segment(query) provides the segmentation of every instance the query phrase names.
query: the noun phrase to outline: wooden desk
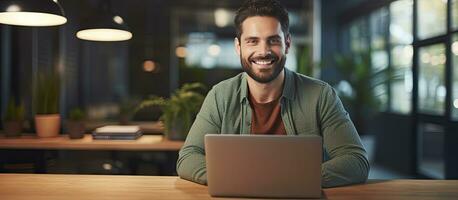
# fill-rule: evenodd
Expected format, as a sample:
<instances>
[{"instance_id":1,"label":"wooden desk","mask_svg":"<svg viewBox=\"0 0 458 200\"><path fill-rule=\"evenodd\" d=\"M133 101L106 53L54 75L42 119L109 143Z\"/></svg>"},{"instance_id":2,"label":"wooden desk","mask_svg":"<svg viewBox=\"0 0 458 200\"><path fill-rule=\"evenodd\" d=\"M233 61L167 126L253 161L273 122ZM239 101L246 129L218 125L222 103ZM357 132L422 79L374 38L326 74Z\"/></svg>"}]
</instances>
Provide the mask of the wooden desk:
<instances>
[{"instance_id":1,"label":"wooden desk","mask_svg":"<svg viewBox=\"0 0 458 200\"><path fill-rule=\"evenodd\" d=\"M0 174L0 199L7 199L11 200L20 199L44 199L48 200L59 199L160 199L186 200L191 199L212 199L208 193L207 187L174 177L144 176L115 176L93 175L53 175L31 174ZM458 199L458 180L388 180L386 181L372 181L366 184L327 189L323 189L323 199L343 199L360 200L358 199L384 200L397 199L395 200L414 199Z\"/></svg>"},{"instance_id":2,"label":"wooden desk","mask_svg":"<svg viewBox=\"0 0 458 200\"><path fill-rule=\"evenodd\" d=\"M5 138L4 136L0 136L0 149L36 149L59 150L112 150L135 151L177 151L183 146L183 141L170 141L159 135L144 135L140 138L136 140L93 140L91 135L87 134L81 139L69 139L68 136L64 135L52 138L38 138L35 136L29 135L25 135L18 138Z\"/></svg>"}]
</instances>

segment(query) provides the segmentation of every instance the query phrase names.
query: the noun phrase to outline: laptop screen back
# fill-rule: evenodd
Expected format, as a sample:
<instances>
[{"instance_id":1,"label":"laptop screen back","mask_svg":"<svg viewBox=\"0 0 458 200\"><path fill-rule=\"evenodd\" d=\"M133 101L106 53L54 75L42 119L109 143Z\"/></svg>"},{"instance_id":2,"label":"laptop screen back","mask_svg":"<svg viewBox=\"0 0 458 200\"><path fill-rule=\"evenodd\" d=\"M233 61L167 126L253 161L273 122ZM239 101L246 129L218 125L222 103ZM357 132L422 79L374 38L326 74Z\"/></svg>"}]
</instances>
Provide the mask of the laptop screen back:
<instances>
[{"instance_id":1,"label":"laptop screen back","mask_svg":"<svg viewBox=\"0 0 458 200\"><path fill-rule=\"evenodd\" d=\"M286 136L264 135L241 135L219 134L206 134L205 139L207 173L209 193L213 196L252 197L295 198L316 198L321 196L321 172L322 152L321 137L317 136Z\"/></svg>"}]
</instances>

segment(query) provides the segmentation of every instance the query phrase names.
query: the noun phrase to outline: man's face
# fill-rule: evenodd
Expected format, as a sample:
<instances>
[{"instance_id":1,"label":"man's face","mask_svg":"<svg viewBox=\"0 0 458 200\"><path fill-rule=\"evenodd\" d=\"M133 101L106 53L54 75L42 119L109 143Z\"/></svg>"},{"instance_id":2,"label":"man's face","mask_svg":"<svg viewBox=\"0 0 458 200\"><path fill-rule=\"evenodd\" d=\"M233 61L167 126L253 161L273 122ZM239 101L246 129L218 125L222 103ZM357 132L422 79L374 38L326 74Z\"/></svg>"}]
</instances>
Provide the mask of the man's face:
<instances>
[{"instance_id":1,"label":"man's face","mask_svg":"<svg viewBox=\"0 0 458 200\"><path fill-rule=\"evenodd\" d=\"M261 16L253 16L255 17L250 17L244 20L242 24L242 33L240 37L240 42L236 37L235 42L236 49L240 58L243 69L251 78L260 83L268 83L275 79L283 69L286 61L286 55L290 46L290 36L283 33L280 22L275 17Z\"/></svg>"}]
</instances>

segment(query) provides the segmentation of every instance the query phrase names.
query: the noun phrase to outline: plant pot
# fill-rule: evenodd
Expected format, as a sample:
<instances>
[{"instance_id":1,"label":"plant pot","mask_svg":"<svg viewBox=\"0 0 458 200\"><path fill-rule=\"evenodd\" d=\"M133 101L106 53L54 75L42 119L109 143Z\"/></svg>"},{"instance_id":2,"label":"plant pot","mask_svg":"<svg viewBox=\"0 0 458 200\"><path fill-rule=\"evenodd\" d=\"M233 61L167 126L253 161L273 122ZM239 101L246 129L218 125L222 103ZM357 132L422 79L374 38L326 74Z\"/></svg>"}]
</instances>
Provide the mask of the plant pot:
<instances>
[{"instance_id":1,"label":"plant pot","mask_svg":"<svg viewBox=\"0 0 458 200\"><path fill-rule=\"evenodd\" d=\"M59 135L60 129L60 115L58 114L51 114L49 115L36 115L35 118L35 124L36 132L38 137L56 137Z\"/></svg>"},{"instance_id":2,"label":"plant pot","mask_svg":"<svg viewBox=\"0 0 458 200\"><path fill-rule=\"evenodd\" d=\"M4 132L6 137L19 137L21 135L22 127L22 121L5 121L4 124Z\"/></svg>"},{"instance_id":3,"label":"plant pot","mask_svg":"<svg viewBox=\"0 0 458 200\"><path fill-rule=\"evenodd\" d=\"M128 115L120 115L119 118L119 124L122 125L129 125L129 123L130 119Z\"/></svg>"},{"instance_id":4,"label":"plant pot","mask_svg":"<svg viewBox=\"0 0 458 200\"><path fill-rule=\"evenodd\" d=\"M84 137L85 129L85 123L82 121L78 121L68 120L66 126L68 135L70 139L80 139Z\"/></svg>"}]
</instances>

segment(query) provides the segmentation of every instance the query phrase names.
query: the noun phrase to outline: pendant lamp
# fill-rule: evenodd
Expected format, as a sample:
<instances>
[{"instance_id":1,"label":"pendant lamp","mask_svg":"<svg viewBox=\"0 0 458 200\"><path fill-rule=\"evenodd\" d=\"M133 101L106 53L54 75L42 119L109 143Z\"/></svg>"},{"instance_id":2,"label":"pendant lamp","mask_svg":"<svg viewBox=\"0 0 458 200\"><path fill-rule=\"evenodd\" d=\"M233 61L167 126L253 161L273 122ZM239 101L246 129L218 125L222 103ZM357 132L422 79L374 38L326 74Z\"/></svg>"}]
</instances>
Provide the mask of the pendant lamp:
<instances>
[{"instance_id":1,"label":"pendant lamp","mask_svg":"<svg viewBox=\"0 0 458 200\"><path fill-rule=\"evenodd\" d=\"M63 10L57 0L0 0L0 23L5 24L11 25L26 26L38 27L49 26L55 26L64 24L68 21L64 14Z\"/></svg>"},{"instance_id":2,"label":"pendant lamp","mask_svg":"<svg viewBox=\"0 0 458 200\"><path fill-rule=\"evenodd\" d=\"M76 34L77 38L84 40L93 41L123 41L128 40L132 38L132 34L126 24L124 20L121 16L114 14L110 11L111 7L109 3L102 6L101 12L99 12L94 16L84 22L81 26L82 27Z\"/></svg>"}]
</instances>

